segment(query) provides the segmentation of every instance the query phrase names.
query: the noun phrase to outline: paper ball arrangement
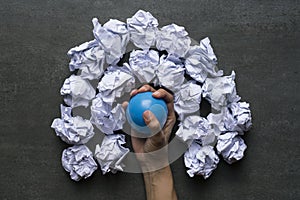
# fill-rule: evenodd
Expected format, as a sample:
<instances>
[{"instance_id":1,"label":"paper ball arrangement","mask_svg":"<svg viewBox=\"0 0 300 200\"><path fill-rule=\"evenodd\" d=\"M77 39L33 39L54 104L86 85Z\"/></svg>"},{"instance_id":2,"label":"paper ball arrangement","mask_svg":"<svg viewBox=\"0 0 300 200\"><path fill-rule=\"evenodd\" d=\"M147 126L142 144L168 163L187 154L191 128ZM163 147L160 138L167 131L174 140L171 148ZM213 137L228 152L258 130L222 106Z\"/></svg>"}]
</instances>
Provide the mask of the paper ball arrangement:
<instances>
[{"instance_id":1,"label":"paper ball arrangement","mask_svg":"<svg viewBox=\"0 0 300 200\"><path fill-rule=\"evenodd\" d=\"M158 21L148 12L139 10L135 15L127 19L127 24L115 19L111 19L102 26L95 17L92 21L94 39L68 50L68 55L71 59L69 66L71 72L78 71L65 80L60 92L67 106L61 105L61 117L54 119L51 126L62 140L71 146L62 152L62 164L65 170L70 173L71 179L77 181L81 179L90 177L98 167L97 161L103 174L111 172L123 171L126 166L122 162L130 150L125 146L125 135L115 132L122 129L126 119L125 111L117 100L125 94L134 89L137 81L166 87L174 93L174 107L179 117L180 124L175 136L190 146L184 154L184 161L189 176L200 175L207 179L217 166L220 157L230 164L241 159L247 147L242 137L251 127L251 114L248 103L242 102L236 92L235 73L233 72L228 76L223 76L223 70L217 70L217 60L208 38L202 39L199 44L191 46L191 41L184 27L173 24L158 28ZM94 155L85 144L94 136L94 126L105 135L101 145L96 145ZM72 116L72 109L79 106L90 107L91 113L91 119L84 119L80 116ZM201 117L199 113L201 98L205 98L211 105L213 112L206 117ZM117 65L124 54L129 43L133 43L137 50L130 51L129 63L125 63L121 66ZM91 80L99 80L97 90L91 84ZM166 55L160 55L158 51L167 51Z\"/></svg>"}]
</instances>

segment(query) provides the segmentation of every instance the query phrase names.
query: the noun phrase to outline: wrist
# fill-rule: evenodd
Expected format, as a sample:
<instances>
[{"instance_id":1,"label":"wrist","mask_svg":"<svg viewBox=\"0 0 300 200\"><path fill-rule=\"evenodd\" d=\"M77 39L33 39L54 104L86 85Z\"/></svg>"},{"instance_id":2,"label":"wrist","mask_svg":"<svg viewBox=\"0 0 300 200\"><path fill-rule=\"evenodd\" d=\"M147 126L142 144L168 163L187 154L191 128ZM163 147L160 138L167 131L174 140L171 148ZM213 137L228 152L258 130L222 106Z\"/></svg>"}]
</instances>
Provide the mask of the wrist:
<instances>
[{"instance_id":1,"label":"wrist","mask_svg":"<svg viewBox=\"0 0 300 200\"><path fill-rule=\"evenodd\" d=\"M149 179L151 176L151 180L156 177L172 176L170 165L169 165L162 167L162 168L151 171L149 171L143 172L143 174L144 178L148 177Z\"/></svg>"},{"instance_id":2,"label":"wrist","mask_svg":"<svg viewBox=\"0 0 300 200\"><path fill-rule=\"evenodd\" d=\"M162 168L155 171L154 171L143 173L144 180L146 188L147 200L164 200L168 199L173 200L177 199L176 192L175 192L173 180L172 173L170 166L169 165Z\"/></svg>"},{"instance_id":3,"label":"wrist","mask_svg":"<svg viewBox=\"0 0 300 200\"><path fill-rule=\"evenodd\" d=\"M140 166L143 173L147 173L156 172L163 169L170 166L169 165L168 159L163 159L165 160L161 160L149 161L151 160L144 161L140 161Z\"/></svg>"},{"instance_id":4,"label":"wrist","mask_svg":"<svg viewBox=\"0 0 300 200\"><path fill-rule=\"evenodd\" d=\"M153 172L163 168L167 166L169 166L168 154L168 150L167 146L164 147L156 151L145 153L140 154L136 154L138 160L140 164L141 169L143 173L149 172Z\"/></svg>"}]
</instances>

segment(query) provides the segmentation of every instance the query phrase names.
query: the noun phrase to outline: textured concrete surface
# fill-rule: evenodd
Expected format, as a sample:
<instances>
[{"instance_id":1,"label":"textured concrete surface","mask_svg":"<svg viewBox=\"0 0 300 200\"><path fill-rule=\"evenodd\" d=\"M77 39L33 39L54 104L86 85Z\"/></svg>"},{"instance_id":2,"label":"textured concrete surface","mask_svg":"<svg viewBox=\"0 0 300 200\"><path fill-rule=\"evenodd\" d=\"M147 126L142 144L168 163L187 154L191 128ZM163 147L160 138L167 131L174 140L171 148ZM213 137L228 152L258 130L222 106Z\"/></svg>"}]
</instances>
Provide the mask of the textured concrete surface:
<instances>
[{"instance_id":1,"label":"textured concrete surface","mask_svg":"<svg viewBox=\"0 0 300 200\"><path fill-rule=\"evenodd\" d=\"M0 0L0 7L0 103L1 107L0 118L0 199L144 199L145 194L141 175L121 173L103 176L98 170L91 178L78 183L71 181L61 166L60 159L62 150L68 146L56 137L50 126L53 119L59 115L59 105L62 100L59 94L59 90L65 78L69 76L67 50L72 47L92 38L92 17L98 17L102 23L111 18L115 18L124 21L141 8L149 11L160 21L160 26L173 23L185 26L191 37L197 40L209 36L219 60L219 67L224 69L227 75L234 69L237 75L237 89L243 100L250 102L253 115L253 128L245 138L248 147L245 158L241 161L231 166L222 161L211 177L204 181L201 177L191 178L186 174L182 158L172 164L176 190L180 199L300 199L300 156L299 152L300 112L299 77L300 57L299 22L300 16L299 1L284 0L248 1L236 0L232 1L180 0L151 1L71 0Z\"/></svg>"}]
</instances>

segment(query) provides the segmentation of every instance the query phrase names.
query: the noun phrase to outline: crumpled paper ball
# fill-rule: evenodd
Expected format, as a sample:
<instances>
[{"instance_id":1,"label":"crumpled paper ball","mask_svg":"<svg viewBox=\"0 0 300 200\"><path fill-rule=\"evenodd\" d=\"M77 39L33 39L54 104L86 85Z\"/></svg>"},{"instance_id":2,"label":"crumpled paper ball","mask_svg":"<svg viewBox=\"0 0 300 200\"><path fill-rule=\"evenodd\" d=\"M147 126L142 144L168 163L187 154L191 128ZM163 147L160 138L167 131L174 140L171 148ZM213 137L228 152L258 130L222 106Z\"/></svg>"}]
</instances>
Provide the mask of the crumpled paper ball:
<instances>
[{"instance_id":1,"label":"crumpled paper ball","mask_svg":"<svg viewBox=\"0 0 300 200\"><path fill-rule=\"evenodd\" d=\"M85 179L91 176L96 169L98 168L97 164L94 159L93 156L92 152L84 145L75 145L64 150L62 154L62 158L61 159L63 168L68 172L70 173L70 176L72 180L78 181L83 178Z\"/></svg>"},{"instance_id":2,"label":"crumpled paper ball","mask_svg":"<svg viewBox=\"0 0 300 200\"><path fill-rule=\"evenodd\" d=\"M189 168L187 172L190 177L194 177L194 175L199 175L203 176L204 179L207 179L212 173L214 169L216 169L217 165L219 161L219 157L216 154L212 146L205 146L201 147L200 145L195 142L194 141L184 155L184 160L185 166Z\"/></svg>"},{"instance_id":3,"label":"crumpled paper ball","mask_svg":"<svg viewBox=\"0 0 300 200\"><path fill-rule=\"evenodd\" d=\"M228 132L219 136L218 135L218 139L216 147L218 154L221 154L224 159L227 163L231 164L243 158L244 154L244 150L245 151L247 147L243 140L240 136L239 137L237 132Z\"/></svg>"},{"instance_id":4,"label":"crumpled paper ball","mask_svg":"<svg viewBox=\"0 0 300 200\"><path fill-rule=\"evenodd\" d=\"M52 122L51 128L55 129L56 135L60 137L63 141L69 144L83 144L88 142L94 135L94 129L91 122L88 120L84 119L80 116L72 117L71 114L71 107L66 107L62 105L61 106L61 118L57 118L53 120L53 124Z\"/></svg>"}]
</instances>

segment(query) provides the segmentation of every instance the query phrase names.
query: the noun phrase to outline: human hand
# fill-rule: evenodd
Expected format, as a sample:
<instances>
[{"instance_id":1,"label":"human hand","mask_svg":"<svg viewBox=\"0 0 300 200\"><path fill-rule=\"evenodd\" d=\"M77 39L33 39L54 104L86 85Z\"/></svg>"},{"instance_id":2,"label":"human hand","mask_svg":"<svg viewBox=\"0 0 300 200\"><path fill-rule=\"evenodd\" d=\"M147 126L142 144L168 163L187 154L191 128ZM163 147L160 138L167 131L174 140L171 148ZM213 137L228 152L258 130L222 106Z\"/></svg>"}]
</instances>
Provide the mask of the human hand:
<instances>
[{"instance_id":1,"label":"human hand","mask_svg":"<svg viewBox=\"0 0 300 200\"><path fill-rule=\"evenodd\" d=\"M167 145L174 125L176 120L174 109L173 100L173 95L163 89L156 90L149 85L145 85L140 88L133 90L130 95L133 96L139 93L146 92L153 92L153 97L162 99L166 102L168 110L168 114L166 122L163 128L160 127L160 123L152 112L148 110L143 113L143 117L146 124L154 134L147 138L141 138L135 136L139 135L133 128L131 131L131 139L133 148L141 165L143 171L147 170L148 171L159 169L167 165L168 165L168 150ZM128 103L124 102L123 107L127 107Z\"/></svg>"}]
</instances>

